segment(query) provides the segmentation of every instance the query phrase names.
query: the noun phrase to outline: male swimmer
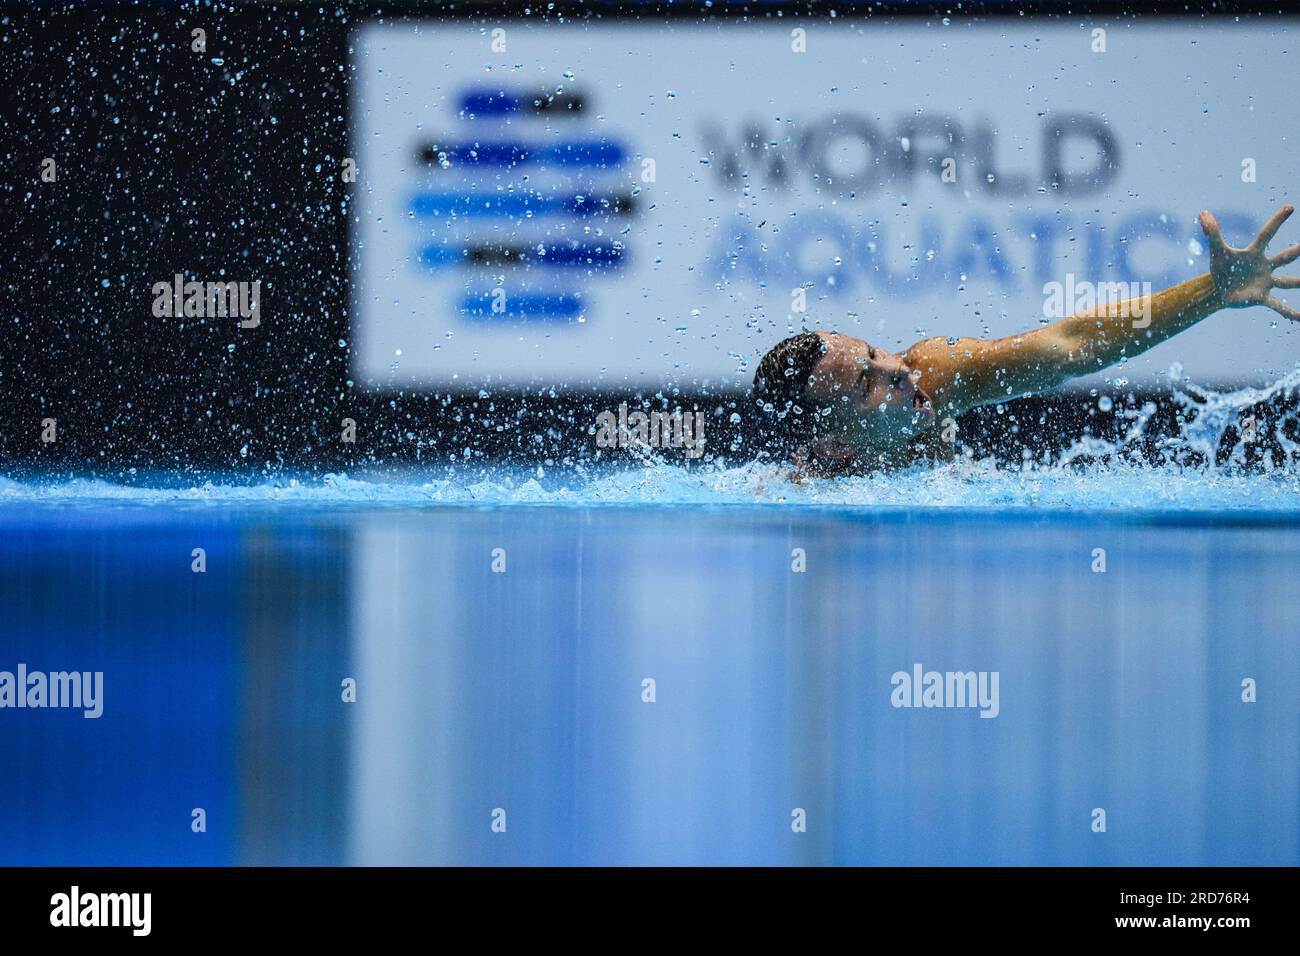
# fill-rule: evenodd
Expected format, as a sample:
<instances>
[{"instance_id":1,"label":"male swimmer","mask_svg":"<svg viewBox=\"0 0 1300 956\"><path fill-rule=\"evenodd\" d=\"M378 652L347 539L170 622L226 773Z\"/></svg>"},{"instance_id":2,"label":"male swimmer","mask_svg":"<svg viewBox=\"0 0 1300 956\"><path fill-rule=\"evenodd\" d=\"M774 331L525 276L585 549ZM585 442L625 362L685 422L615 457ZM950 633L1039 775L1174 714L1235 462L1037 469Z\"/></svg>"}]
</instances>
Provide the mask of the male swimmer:
<instances>
[{"instance_id":1,"label":"male swimmer","mask_svg":"<svg viewBox=\"0 0 1300 956\"><path fill-rule=\"evenodd\" d=\"M1300 289L1300 276L1274 275L1274 270L1300 258L1300 243L1269 257L1264 249L1295 209L1289 204L1277 211L1245 249L1227 246L1213 215L1202 211L1198 220L1209 242L1210 272L1151 295L1086 309L1045 328L997 339L932 337L918 342L899 355L846 335L820 330L783 339L764 356L755 375L753 393L764 444L811 473L829 475L893 466L923 458L951 455L953 443L941 441L942 422L975 407L1047 390L1145 351L1222 309L1263 305L1290 320L1300 321L1300 312L1270 294L1272 289Z\"/></svg>"}]
</instances>

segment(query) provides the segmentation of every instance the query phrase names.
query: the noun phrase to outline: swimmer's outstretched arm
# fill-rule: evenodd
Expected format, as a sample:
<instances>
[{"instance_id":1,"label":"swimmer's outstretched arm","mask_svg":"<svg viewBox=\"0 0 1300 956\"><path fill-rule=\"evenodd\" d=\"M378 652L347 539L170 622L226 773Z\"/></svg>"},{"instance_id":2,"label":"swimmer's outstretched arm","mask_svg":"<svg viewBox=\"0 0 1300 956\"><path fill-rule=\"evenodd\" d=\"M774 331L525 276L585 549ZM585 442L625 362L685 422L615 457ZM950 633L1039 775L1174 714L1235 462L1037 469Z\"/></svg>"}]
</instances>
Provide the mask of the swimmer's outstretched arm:
<instances>
[{"instance_id":1,"label":"swimmer's outstretched arm","mask_svg":"<svg viewBox=\"0 0 1300 956\"><path fill-rule=\"evenodd\" d=\"M1300 321L1300 312L1270 294L1272 289L1300 288L1300 277L1273 275L1273 270L1300 258L1300 243L1269 257L1264 249L1295 208L1286 204L1264 226L1251 244L1241 249L1226 246L1214 216L1203 211L1198 218L1210 246L1210 272L1151 295L1086 310L1042 329L998 339L961 338L952 343L943 338L927 339L912 346L905 355L905 364L920 375L920 386L932 397L937 417L1031 393L1047 390L1145 351L1222 309L1262 305L1293 321Z\"/></svg>"}]
</instances>

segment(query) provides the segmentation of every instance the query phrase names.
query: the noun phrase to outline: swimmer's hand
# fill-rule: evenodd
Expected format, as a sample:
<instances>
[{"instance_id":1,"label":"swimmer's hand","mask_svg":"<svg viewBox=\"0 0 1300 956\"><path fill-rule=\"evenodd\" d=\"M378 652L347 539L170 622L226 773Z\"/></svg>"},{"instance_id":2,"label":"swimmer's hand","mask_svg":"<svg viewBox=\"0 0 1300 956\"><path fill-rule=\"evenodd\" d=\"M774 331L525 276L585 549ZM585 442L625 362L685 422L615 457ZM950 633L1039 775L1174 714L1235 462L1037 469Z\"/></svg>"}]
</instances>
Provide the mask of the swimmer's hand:
<instances>
[{"instance_id":1,"label":"swimmer's hand","mask_svg":"<svg viewBox=\"0 0 1300 956\"><path fill-rule=\"evenodd\" d=\"M1263 305L1292 321L1300 321L1300 311L1270 294L1275 289L1300 289L1300 276L1274 275L1274 270L1300 259L1300 243L1269 257L1264 249L1295 209L1286 204L1265 225L1246 248L1227 247L1213 214L1202 212L1198 218L1209 243L1210 271L1158 292L1119 302L1100 303L1042 328L997 339L933 338L916 343L905 353L906 365L920 372L929 394L935 397L937 417L954 416L968 409L1052 388L1139 355L1223 309Z\"/></svg>"},{"instance_id":2,"label":"swimmer's hand","mask_svg":"<svg viewBox=\"0 0 1300 956\"><path fill-rule=\"evenodd\" d=\"M1265 248L1295 209L1289 204L1284 206L1266 223L1252 242L1245 248L1233 248L1226 244L1214 216L1209 211L1201 211L1198 220L1209 242L1210 272L1222 307L1235 308L1263 305L1292 321L1300 321L1300 311L1270 294L1272 289L1300 289L1300 276L1273 275L1274 270L1300 258L1300 244L1293 245L1271 257L1265 253Z\"/></svg>"}]
</instances>

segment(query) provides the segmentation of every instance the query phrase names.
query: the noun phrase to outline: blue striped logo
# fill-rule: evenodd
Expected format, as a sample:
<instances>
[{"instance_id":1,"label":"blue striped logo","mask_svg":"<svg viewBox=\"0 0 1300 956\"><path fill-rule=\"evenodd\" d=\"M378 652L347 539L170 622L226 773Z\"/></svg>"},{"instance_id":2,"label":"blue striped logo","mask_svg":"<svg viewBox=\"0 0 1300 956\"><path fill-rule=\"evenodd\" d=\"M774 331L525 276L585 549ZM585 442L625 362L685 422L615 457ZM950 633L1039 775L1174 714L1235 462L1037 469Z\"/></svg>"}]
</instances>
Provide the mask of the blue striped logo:
<instances>
[{"instance_id":1,"label":"blue striped logo","mask_svg":"<svg viewBox=\"0 0 1300 956\"><path fill-rule=\"evenodd\" d=\"M457 112L443 127L445 134L431 137L415 145L419 184L410 194L406 212L416 235L415 263L428 273L463 279L463 292L452 305L464 321L476 323L585 320L586 294L594 284L615 276L627 265L626 224L637 211L637 189L627 169L632 154L626 144L607 135L592 135L586 129L587 96L580 91L474 87L450 98Z\"/></svg>"}]
</instances>

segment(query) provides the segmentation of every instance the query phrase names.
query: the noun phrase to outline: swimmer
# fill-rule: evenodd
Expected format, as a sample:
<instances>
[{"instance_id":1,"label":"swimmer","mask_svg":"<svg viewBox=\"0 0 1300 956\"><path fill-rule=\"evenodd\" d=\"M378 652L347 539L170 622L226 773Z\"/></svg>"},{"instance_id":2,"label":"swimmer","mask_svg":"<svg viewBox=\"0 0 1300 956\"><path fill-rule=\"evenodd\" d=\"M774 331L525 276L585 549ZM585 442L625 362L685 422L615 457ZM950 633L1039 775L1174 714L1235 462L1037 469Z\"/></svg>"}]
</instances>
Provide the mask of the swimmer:
<instances>
[{"instance_id":1,"label":"swimmer","mask_svg":"<svg viewBox=\"0 0 1300 956\"><path fill-rule=\"evenodd\" d=\"M943 422L971 409L1045 391L1134 357L1223 309L1263 305L1290 320L1300 321L1300 311L1270 294L1273 289L1300 289L1300 276L1274 275L1274 270L1300 258L1300 243L1269 257L1265 248L1295 209L1289 204L1277 211L1245 249L1227 246L1213 215L1203 211L1198 218L1209 244L1210 271L1158 293L1097 305L1043 328L998 339L935 337L919 341L897 355L847 335L821 330L786 338L766 353L756 372L752 394L761 424L763 443L808 473L830 475L905 464L922 458L951 456L954 442L942 440Z\"/></svg>"}]
</instances>

